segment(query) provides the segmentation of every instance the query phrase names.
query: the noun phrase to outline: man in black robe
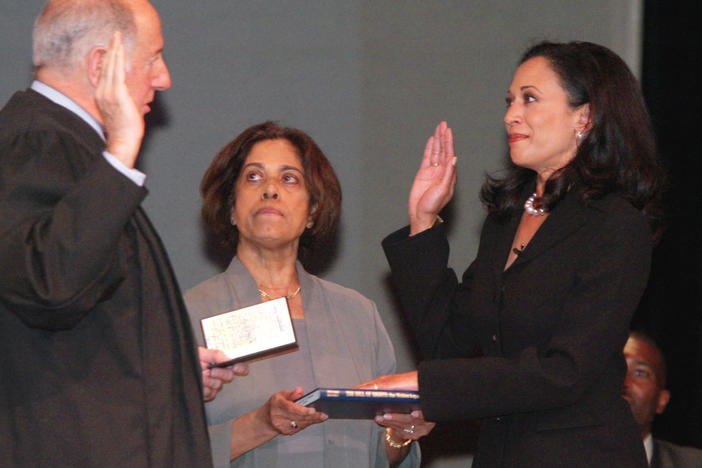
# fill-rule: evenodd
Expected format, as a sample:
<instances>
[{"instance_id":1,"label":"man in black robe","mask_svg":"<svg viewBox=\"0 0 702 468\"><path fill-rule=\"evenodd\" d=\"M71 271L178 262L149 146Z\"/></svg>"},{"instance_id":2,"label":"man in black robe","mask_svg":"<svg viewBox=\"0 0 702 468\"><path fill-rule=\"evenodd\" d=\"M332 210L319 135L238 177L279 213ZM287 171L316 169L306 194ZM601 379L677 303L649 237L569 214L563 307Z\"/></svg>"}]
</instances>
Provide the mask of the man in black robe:
<instances>
[{"instance_id":1,"label":"man in black robe","mask_svg":"<svg viewBox=\"0 0 702 468\"><path fill-rule=\"evenodd\" d=\"M163 41L159 16L147 0L50 0L36 21L34 32L35 81L29 90L16 93L0 112L0 380L0 466L211 467L206 424L202 406L204 381L205 399L213 399L222 382L232 380L232 369L207 370L206 362L227 359L222 355L201 348L199 361L181 296L162 243L139 205L146 194L143 174L134 168L144 132L144 116L156 92L170 88L170 76L162 55Z\"/></svg>"}]
</instances>

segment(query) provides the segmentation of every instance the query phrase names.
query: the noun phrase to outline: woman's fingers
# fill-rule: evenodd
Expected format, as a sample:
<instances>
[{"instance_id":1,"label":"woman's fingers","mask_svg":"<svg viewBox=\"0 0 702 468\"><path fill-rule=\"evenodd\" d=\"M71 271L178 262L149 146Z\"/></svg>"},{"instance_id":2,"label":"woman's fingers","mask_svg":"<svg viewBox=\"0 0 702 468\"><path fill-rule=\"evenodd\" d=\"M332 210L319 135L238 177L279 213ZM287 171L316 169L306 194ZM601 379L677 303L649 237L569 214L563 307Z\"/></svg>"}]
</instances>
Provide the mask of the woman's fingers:
<instances>
[{"instance_id":1,"label":"woman's fingers","mask_svg":"<svg viewBox=\"0 0 702 468\"><path fill-rule=\"evenodd\" d=\"M411 439L416 440L428 434L434 427L436 423L430 422L425 420L421 411L414 411L410 414L388 413L379 416L375 418L376 423L382 426L391 428L399 435L407 439Z\"/></svg>"},{"instance_id":2,"label":"woman's fingers","mask_svg":"<svg viewBox=\"0 0 702 468\"><path fill-rule=\"evenodd\" d=\"M287 435L291 435L302 430L311 425L320 423L328 419L327 415L310 407L306 407L296 404L292 400L299 398L303 393L301 388L299 387L292 391L285 390L272 396L270 402L270 418L272 426L281 434Z\"/></svg>"}]
</instances>

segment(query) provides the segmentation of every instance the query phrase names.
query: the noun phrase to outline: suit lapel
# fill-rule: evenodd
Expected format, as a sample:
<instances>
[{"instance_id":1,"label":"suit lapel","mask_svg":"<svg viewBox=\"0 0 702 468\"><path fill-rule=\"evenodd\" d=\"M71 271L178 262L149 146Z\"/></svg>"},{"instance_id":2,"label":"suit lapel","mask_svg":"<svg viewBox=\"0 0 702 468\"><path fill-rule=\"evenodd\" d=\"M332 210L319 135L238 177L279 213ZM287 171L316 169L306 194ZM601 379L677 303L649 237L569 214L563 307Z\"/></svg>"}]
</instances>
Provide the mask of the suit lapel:
<instances>
[{"instance_id":1,"label":"suit lapel","mask_svg":"<svg viewBox=\"0 0 702 468\"><path fill-rule=\"evenodd\" d=\"M492 249L494 272L498 277L503 273L509 253L512 249L512 245L523 211L524 210L517 210L511 218L506 223L503 229L499 230L495 240L494 248Z\"/></svg>"},{"instance_id":2,"label":"suit lapel","mask_svg":"<svg viewBox=\"0 0 702 468\"><path fill-rule=\"evenodd\" d=\"M561 241L567 238L584 224L586 220L585 206L579 201L576 191L571 190L557 205L534 235L522 254L517 257L512 266L524 263L533 260ZM510 224L508 243L506 247L504 260L502 264L503 269L506 259L506 255L511 247L514 235L521 217L522 210L511 222L515 225Z\"/></svg>"}]
</instances>

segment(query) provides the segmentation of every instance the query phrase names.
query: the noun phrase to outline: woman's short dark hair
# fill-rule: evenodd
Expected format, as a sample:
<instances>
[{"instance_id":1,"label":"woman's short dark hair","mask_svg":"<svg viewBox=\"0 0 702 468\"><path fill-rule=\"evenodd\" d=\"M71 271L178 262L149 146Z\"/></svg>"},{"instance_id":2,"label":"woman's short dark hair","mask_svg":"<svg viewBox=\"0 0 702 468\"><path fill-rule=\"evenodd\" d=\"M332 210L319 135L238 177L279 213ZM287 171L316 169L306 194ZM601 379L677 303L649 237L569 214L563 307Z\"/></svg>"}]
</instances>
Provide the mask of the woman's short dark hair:
<instances>
[{"instance_id":1,"label":"woman's short dark hair","mask_svg":"<svg viewBox=\"0 0 702 468\"><path fill-rule=\"evenodd\" d=\"M590 104L590 127L578 146L575 157L563 168L552 175L547 182L541 204L551 210L571 188L575 188L584 202L612 193L619 194L648 216L655 231L660 220L660 195L662 184L662 172L657 155L651 122L637 80L621 58L609 49L598 44L576 41L565 43L542 42L531 47L522 55L520 65L533 57L544 57L559 77L561 85L568 95L570 107L574 109L584 104ZM535 180L533 170L515 166L510 160L505 178L488 177L481 191L481 199L491 213L501 217L508 215L523 202L524 192Z\"/></svg>"},{"instance_id":2,"label":"woman's short dark hair","mask_svg":"<svg viewBox=\"0 0 702 468\"><path fill-rule=\"evenodd\" d=\"M202 215L205 223L209 228L220 236L227 245L235 249L238 241L238 230L231 222L231 211L235 203L235 191L236 183L245 160L256 143L267 140L284 139L291 143L297 152L304 170L304 180L310 196L309 203L313 226L305 230L301 237L301 245L306 246L327 240L334 234L339 222L341 206L341 188L335 173L325 155L311 137L302 131L294 128L282 127L270 121L248 127L215 155L200 184L200 190L203 197Z\"/></svg>"}]
</instances>

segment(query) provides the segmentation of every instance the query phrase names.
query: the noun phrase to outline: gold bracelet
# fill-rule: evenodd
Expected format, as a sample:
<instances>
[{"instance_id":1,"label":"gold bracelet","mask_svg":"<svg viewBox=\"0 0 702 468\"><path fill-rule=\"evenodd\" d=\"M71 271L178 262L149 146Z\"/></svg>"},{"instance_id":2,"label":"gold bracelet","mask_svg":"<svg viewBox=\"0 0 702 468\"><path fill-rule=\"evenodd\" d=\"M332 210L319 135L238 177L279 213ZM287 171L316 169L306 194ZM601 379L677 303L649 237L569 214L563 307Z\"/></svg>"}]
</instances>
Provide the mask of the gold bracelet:
<instances>
[{"instance_id":1,"label":"gold bracelet","mask_svg":"<svg viewBox=\"0 0 702 468\"><path fill-rule=\"evenodd\" d=\"M385 432L385 439L389 446L396 449L403 448L410 444L413 440L412 439L408 439L400 443L394 442L390 436L390 434L391 428L387 427Z\"/></svg>"}]
</instances>

